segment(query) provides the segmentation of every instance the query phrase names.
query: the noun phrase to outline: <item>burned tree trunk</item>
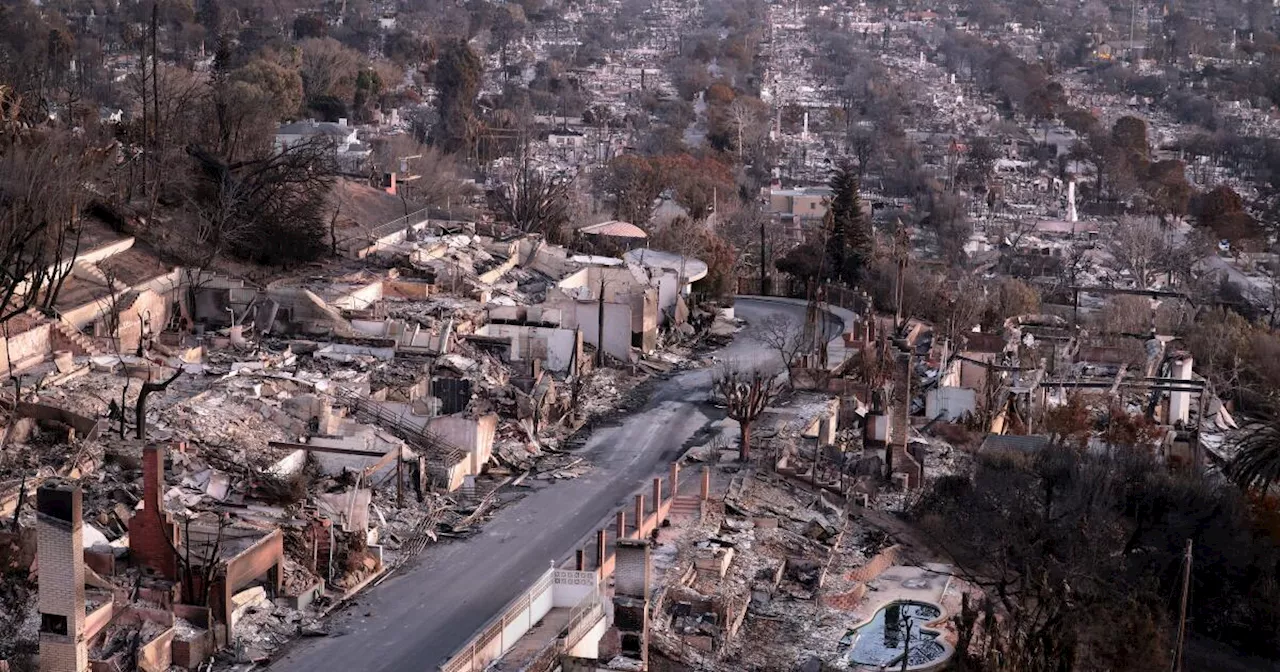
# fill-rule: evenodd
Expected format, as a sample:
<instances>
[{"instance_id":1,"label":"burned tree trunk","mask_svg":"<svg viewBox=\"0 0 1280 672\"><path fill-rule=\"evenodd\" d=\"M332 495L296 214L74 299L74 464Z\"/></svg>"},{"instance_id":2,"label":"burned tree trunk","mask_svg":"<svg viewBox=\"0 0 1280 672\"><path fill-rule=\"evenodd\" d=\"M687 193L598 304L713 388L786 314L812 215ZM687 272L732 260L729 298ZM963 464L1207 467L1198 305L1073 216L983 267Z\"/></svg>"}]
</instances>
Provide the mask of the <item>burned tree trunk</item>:
<instances>
[{"instance_id":1,"label":"burned tree trunk","mask_svg":"<svg viewBox=\"0 0 1280 672\"><path fill-rule=\"evenodd\" d=\"M138 440L145 440L146 428L145 416L147 399L152 392L163 391L182 374L183 369L179 368L170 378L159 383L147 382L143 384L135 406L136 436Z\"/></svg>"},{"instance_id":2,"label":"burned tree trunk","mask_svg":"<svg viewBox=\"0 0 1280 672\"><path fill-rule=\"evenodd\" d=\"M218 575L225 530L230 527L230 518L228 514L218 514L216 520L216 528L212 539L207 538L207 529L193 538L191 525L196 519L189 515L183 517L180 544L175 544L168 534L164 535L164 539L176 558L183 594L187 603L196 606L209 606L213 586Z\"/></svg>"},{"instance_id":3,"label":"burned tree trunk","mask_svg":"<svg viewBox=\"0 0 1280 672\"><path fill-rule=\"evenodd\" d=\"M725 402L729 417L740 424L740 443L739 460L745 462L750 460L750 452L751 426L778 393L779 389L775 379L757 370L746 374L730 368L715 380L714 390Z\"/></svg>"}]
</instances>

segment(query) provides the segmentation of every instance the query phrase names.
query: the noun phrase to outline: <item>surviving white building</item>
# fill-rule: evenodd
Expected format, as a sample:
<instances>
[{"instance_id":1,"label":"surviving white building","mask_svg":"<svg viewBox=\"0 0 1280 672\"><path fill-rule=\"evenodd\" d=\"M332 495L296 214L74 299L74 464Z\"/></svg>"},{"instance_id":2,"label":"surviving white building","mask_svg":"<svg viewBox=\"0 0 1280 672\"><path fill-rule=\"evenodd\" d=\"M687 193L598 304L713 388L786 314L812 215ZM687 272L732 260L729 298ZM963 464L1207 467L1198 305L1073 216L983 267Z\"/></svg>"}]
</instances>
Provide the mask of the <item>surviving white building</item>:
<instances>
[{"instance_id":1,"label":"surviving white building","mask_svg":"<svg viewBox=\"0 0 1280 672\"><path fill-rule=\"evenodd\" d=\"M281 125L275 136L276 149L283 149L298 142L320 136L327 138L332 142L340 168L345 171L356 171L361 170L372 155L372 149L366 144L360 142L357 136L357 128L348 124L347 118L342 118L337 122L321 122L311 119Z\"/></svg>"}]
</instances>

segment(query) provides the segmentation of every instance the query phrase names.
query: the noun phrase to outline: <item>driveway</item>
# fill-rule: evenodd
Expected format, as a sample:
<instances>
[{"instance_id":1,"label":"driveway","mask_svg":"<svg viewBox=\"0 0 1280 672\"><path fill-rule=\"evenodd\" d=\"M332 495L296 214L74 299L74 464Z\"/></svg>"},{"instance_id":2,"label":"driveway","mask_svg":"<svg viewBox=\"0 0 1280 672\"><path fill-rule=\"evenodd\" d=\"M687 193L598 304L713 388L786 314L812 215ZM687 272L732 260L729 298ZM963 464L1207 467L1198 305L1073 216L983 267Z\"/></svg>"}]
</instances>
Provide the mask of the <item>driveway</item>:
<instances>
[{"instance_id":1,"label":"driveway","mask_svg":"<svg viewBox=\"0 0 1280 672\"><path fill-rule=\"evenodd\" d=\"M550 483L536 482L536 491L498 511L479 534L466 540L430 546L417 561L357 598L359 604L332 618L330 638L301 640L270 668L281 672L322 670L415 671L433 670L551 565L561 563L596 530L610 522L615 511L629 504L631 495L664 473L698 431L720 416L706 402L714 370L690 370L657 383L646 407L613 426L597 428L581 452L597 467L577 479ZM779 356L753 338L750 326L716 356L743 366L772 363L776 367ZM780 314L800 323L804 319L804 306L739 299L736 314L756 325L769 315ZM826 326L830 334L839 333L839 322L831 319Z\"/></svg>"}]
</instances>

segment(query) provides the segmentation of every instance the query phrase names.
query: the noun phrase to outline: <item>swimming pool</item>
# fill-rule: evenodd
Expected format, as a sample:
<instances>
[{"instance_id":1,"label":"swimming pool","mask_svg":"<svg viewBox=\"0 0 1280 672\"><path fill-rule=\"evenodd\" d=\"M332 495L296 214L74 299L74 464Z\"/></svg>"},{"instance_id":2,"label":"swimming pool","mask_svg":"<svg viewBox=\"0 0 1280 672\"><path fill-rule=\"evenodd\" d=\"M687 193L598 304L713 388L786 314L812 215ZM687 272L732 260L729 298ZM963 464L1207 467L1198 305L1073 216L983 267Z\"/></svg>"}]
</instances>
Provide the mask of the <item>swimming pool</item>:
<instances>
[{"instance_id":1,"label":"swimming pool","mask_svg":"<svg viewBox=\"0 0 1280 672\"><path fill-rule=\"evenodd\" d=\"M939 639L940 633L923 626L939 620L943 613L939 607L927 603L901 600L888 603L880 608L869 621L853 629L846 637L851 636L851 644L848 655L849 661L856 665L879 667L900 666L905 652L907 657L908 669L920 669L945 660L951 653L950 647Z\"/></svg>"}]
</instances>

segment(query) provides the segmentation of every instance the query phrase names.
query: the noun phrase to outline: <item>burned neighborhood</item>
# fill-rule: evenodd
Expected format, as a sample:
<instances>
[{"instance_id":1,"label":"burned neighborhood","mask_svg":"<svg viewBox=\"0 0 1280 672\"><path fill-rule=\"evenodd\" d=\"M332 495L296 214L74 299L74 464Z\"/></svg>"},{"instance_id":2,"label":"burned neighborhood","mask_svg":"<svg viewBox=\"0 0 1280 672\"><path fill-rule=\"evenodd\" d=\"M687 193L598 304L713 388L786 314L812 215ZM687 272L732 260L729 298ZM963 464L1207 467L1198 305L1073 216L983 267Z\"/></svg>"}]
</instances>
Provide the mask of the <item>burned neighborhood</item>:
<instances>
[{"instance_id":1,"label":"burned neighborhood","mask_svg":"<svg viewBox=\"0 0 1280 672\"><path fill-rule=\"evenodd\" d=\"M4 0L0 18L0 672L310 671L704 672L1093 672L1280 669L1280 4L1253 0L1143 2L648 0L37 1Z\"/></svg>"}]
</instances>

